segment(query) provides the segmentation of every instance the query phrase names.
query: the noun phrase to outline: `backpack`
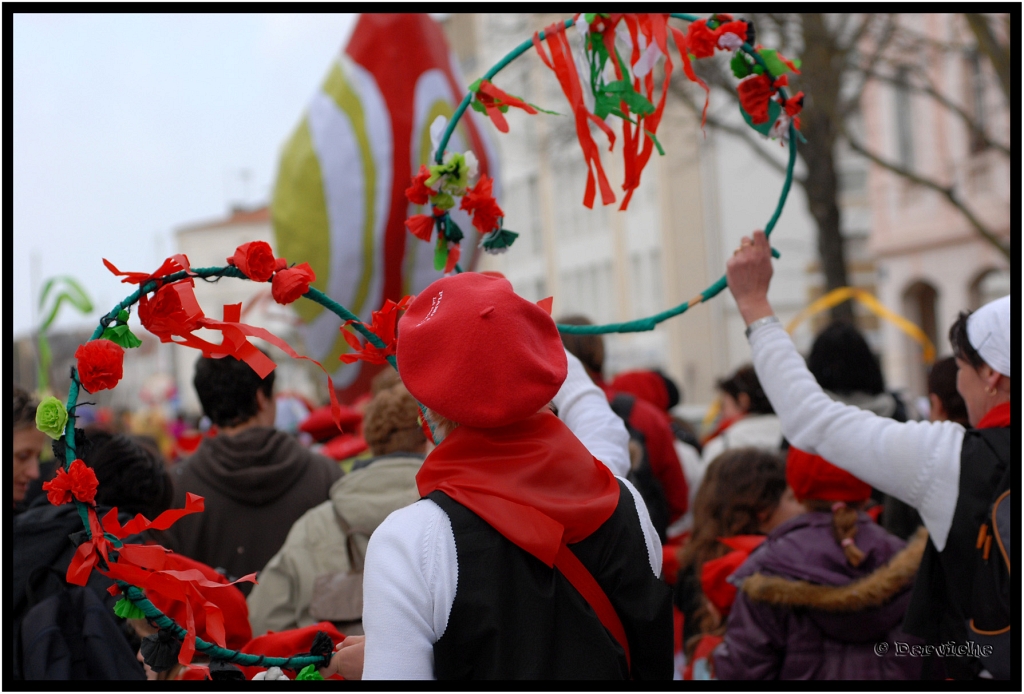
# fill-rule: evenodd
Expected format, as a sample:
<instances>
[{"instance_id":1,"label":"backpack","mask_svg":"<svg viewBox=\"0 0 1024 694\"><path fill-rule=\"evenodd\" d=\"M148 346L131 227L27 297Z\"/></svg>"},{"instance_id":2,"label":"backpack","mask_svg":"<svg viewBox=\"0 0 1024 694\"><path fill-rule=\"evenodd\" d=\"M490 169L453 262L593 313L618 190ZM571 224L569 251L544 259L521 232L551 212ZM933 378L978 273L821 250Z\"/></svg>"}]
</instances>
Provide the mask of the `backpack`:
<instances>
[{"instance_id":1,"label":"backpack","mask_svg":"<svg viewBox=\"0 0 1024 694\"><path fill-rule=\"evenodd\" d=\"M649 462L644 434L629 423L636 397L626 393L617 393L610 404L613 411L623 420L630 437L630 448L631 468L626 478L639 492L645 503L652 523L662 544L666 543L669 520L669 507L663 487L654 474Z\"/></svg>"},{"instance_id":2,"label":"backpack","mask_svg":"<svg viewBox=\"0 0 1024 694\"><path fill-rule=\"evenodd\" d=\"M364 633L362 626L363 596L363 578L364 552L360 551L356 541L357 534L369 538L372 533L362 529L353 529L334 506L336 521L346 539L346 549L348 553L349 570L320 575L316 578L309 608L310 616L319 621L331 621L344 635L360 635Z\"/></svg>"},{"instance_id":3,"label":"backpack","mask_svg":"<svg viewBox=\"0 0 1024 694\"><path fill-rule=\"evenodd\" d=\"M91 588L65 584L62 590L36 603L33 595L29 594L29 602L35 604L27 611L15 636L15 644L20 675L27 680L146 680L145 672L125 638L113 613ZM49 567L41 567L55 575L61 575Z\"/></svg>"},{"instance_id":4,"label":"backpack","mask_svg":"<svg viewBox=\"0 0 1024 694\"><path fill-rule=\"evenodd\" d=\"M1011 581L1011 490L1010 477L1013 465L1009 465L994 493L985 522L979 528L976 565L969 615L967 622L968 637L980 647L978 657L994 679L1012 679L1011 639L1013 615L1019 613L1014 606L1015 591Z\"/></svg>"}]
</instances>

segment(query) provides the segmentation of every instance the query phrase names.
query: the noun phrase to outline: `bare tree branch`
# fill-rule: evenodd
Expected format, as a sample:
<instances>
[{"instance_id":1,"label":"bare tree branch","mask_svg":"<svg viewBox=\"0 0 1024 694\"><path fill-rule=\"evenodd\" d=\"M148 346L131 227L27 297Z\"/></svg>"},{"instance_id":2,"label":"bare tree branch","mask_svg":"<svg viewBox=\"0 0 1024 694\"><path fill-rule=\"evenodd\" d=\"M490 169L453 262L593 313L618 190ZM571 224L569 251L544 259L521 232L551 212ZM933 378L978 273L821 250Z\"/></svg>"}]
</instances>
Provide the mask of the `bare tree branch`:
<instances>
[{"instance_id":1,"label":"bare tree branch","mask_svg":"<svg viewBox=\"0 0 1024 694\"><path fill-rule=\"evenodd\" d=\"M995 149L1008 157L1012 156L1009 146L990 139L973 116L939 91L926 73L918 71L914 73L924 81L924 86L911 82L907 83L898 83L893 77L875 72L869 73L868 77L890 84L903 86L913 91L927 95L945 108L956 114L964 123L968 129L979 137L985 146Z\"/></svg>"},{"instance_id":2,"label":"bare tree branch","mask_svg":"<svg viewBox=\"0 0 1024 694\"><path fill-rule=\"evenodd\" d=\"M930 179L925 178L908 169L887 160L871 151L851 136L844 126L842 133L852 150L856 151L878 165L916 184L939 193L958 210L984 239L1003 254L1008 260L1012 260L1009 243L1005 242L984 225L958 197L953 186L944 186Z\"/></svg>"},{"instance_id":3,"label":"bare tree branch","mask_svg":"<svg viewBox=\"0 0 1024 694\"><path fill-rule=\"evenodd\" d=\"M844 120L852 114L854 110L858 108L863 91L877 64L882 58L896 32L897 23L893 15L887 15L885 24L881 35L876 43L874 50L861 70L863 78L849 98L840 103L838 107L838 116L840 120ZM854 48L857 44L851 44Z\"/></svg>"},{"instance_id":4,"label":"bare tree branch","mask_svg":"<svg viewBox=\"0 0 1024 694\"><path fill-rule=\"evenodd\" d=\"M979 48L989 59L998 77L1001 88L1008 102L1012 103L1011 98L1011 65L1009 44L1002 45L994 35L986 17L976 13L965 13L965 17L970 28L978 42Z\"/></svg>"}]
</instances>

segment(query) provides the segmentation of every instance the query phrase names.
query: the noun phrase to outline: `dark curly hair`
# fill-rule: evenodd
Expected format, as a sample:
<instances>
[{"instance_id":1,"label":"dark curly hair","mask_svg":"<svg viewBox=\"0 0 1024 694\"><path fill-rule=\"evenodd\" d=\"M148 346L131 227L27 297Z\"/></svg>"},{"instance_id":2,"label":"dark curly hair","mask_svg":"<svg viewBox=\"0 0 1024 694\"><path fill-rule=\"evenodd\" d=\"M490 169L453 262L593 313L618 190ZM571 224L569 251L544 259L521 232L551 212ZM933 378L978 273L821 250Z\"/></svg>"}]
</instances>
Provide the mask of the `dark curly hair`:
<instances>
[{"instance_id":1,"label":"dark curly hair","mask_svg":"<svg viewBox=\"0 0 1024 694\"><path fill-rule=\"evenodd\" d=\"M126 435L115 435L101 429L89 427L85 431L87 445L79 448L82 460L95 471L99 484L96 497L97 505L111 507L116 506L119 510L133 515L141 513L151 520L170 507L173 502L173 483L159 454L134 438Z\"/></svg>"},{"instance_id":2,"label":"dark curly hair","mask_svg":"<svg viewBox=\"0 0 1024 694\"><path fill-rule=\"evenodd\" d=\"M216 425L220 427L236 426L247 421L256 415L258 410L257 391L262 391L267 398L272 397L275 372L271 372L261 380L248 364L231 356L217 359L202 357L197 361L193 383L205 415Z\"/></svg>"},{"instance_id":3,"label":"dark curly hair","mask_svg":"<svg viewBox=\"0 0 1024 694\"><path fill-rule=\"evenodd\" d=\"M35 426L36 411L38 403L32 395L18 386L14 386L13 423L13 429L16 429Z\"/></svg>"},{"instance_id":4,"label":"dark curly hair","mask_svg":"<svg viewBox=\"0 0 1024 694\"><path fill-rule=\"evenodd\" d=\"M726 379L719 380L718 387L721 391L729 395L735 400L739 400L739 395L744 392L749 398L750 402L747 412L751 414L775 414L772 406L761 386L756 373L752 365L745 365L737 370L733 375Z\"/></svg>"},{"instance_id":5,"label":"dark curly hair","mask_svg":"<svg viewBox=\"0 0 1024 694\"><path fill-rule=\"evenodd\" d=\"M838 394L862 393L877 395L885 391L885 383L880 365L864 337L854 325L846 321L837 321L830 324L816 337L807 362L808 368L822 388Z\"/></svg>"}]
</instances>

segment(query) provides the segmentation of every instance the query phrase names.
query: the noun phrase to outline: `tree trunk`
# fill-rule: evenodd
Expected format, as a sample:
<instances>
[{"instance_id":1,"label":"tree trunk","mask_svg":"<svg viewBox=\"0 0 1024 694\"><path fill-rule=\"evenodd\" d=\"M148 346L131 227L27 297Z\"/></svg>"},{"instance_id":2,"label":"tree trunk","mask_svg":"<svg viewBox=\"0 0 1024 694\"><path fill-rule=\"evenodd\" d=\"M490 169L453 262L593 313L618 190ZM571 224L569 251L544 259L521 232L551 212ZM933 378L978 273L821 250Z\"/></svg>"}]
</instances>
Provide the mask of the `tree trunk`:
<instances>
[{"instance_id":1,"label":"tree trunk","mask_svg":"<svg viewBox=\"0 0 1024 694\"><path fill-rule=\"evenodd\" d=\"M804 44L800 84L808 93L801 119L801 128L808 142L800 144L799 150L808 170L803 185L806 193L808 208L817 225L819 254L827 292L849 284L846 264L844 240L841 233L841 218L838 200L838 181L834 151L838 131L832 119L835 113L839 95L840 70L836 69L837 58L835 44L829 34L822 14L808 13L803 16L802 24ZM831 309L832 319L853 319L853 310L851 302L845 302Z\"/></svg>"}]
</instances>

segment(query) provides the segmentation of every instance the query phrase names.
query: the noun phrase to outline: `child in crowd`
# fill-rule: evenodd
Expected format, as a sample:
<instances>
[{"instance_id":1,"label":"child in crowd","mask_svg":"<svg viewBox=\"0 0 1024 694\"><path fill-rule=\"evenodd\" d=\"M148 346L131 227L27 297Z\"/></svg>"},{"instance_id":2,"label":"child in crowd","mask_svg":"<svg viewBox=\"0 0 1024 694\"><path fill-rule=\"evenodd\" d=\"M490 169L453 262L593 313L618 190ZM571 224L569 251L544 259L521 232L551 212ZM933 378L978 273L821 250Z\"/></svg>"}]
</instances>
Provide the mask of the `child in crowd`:
<instances>
[{"instance_id":1,"label":"child in crowd","mask_svg":"<svg viewBox=\"0 0 1024 694\"><path fill-rule=\"evenodd\" d=\"M897 656L895 648L879 652L878 643L919 643L899 628L910 600L910 589L924 549L927 534L922 530L908 546L859 511L871 496L870 486L819 457L791 448L787 459L786 478L791 489L808 510L776 527L729 580L741 588L730 613L723 642L711 654L718 679L917 679L920 675L920 659Z\"/></svg>"},{"instance_id":2,"label":"child in crowd","mask_svg":"<svg viewBox=\"0 0 1024 694\"><path fill-rule=\"evenodd\" d=\"M736 547L749 547L752 536L762 537L779 525L804 511L787 485L782 461L777 455L753 448L728 450L711 463L695 498L693 536L680 552L680 571L676 586L675 605L683 614L683 641L689 662L699 659L698 649L703 651L720 640L729 601L707 599L731 592L723 583L728 574L722 575L715 569L705 572L709 564L737 551ZM710 677L698 667L693 677ZM709 579L706 587L703 581L706 572ZM713 638L702 644L706 635Z\"/></svg>"}]
</instances>

